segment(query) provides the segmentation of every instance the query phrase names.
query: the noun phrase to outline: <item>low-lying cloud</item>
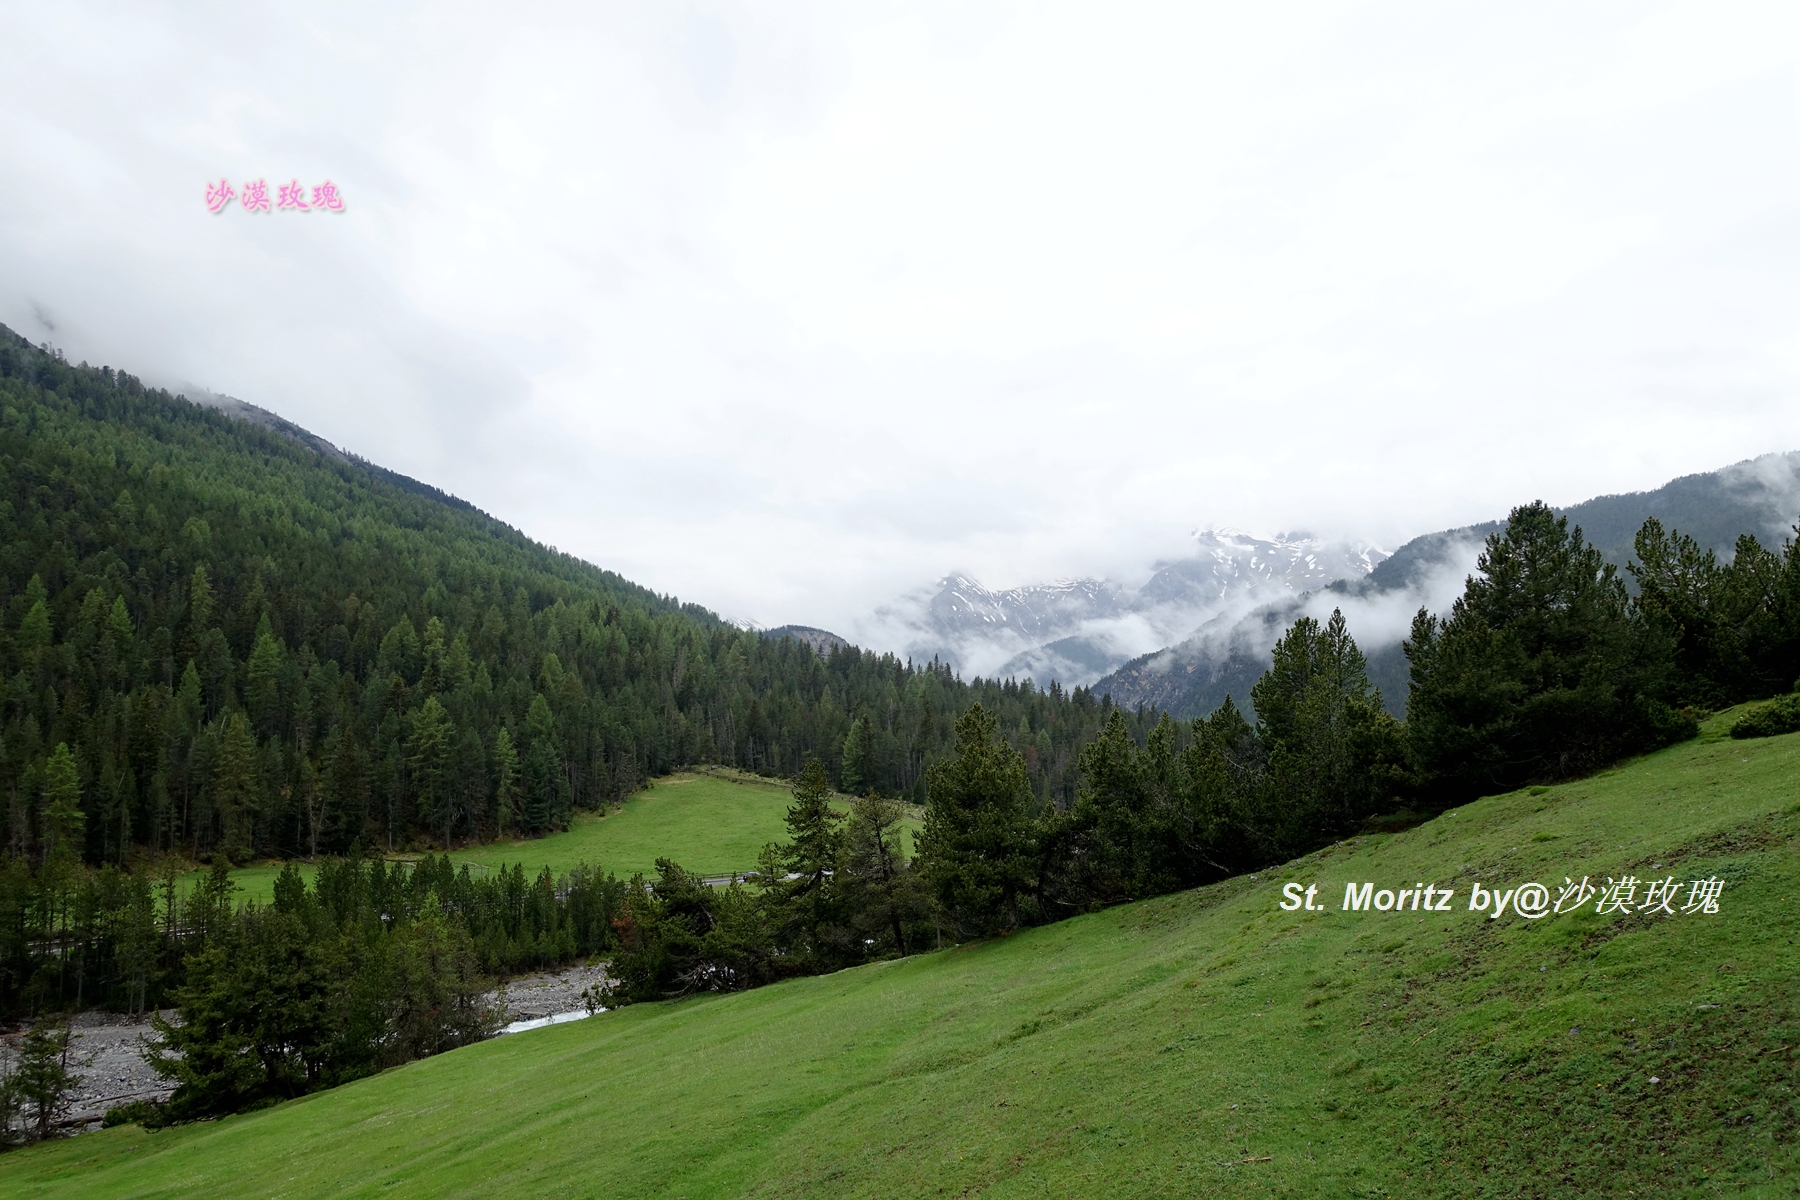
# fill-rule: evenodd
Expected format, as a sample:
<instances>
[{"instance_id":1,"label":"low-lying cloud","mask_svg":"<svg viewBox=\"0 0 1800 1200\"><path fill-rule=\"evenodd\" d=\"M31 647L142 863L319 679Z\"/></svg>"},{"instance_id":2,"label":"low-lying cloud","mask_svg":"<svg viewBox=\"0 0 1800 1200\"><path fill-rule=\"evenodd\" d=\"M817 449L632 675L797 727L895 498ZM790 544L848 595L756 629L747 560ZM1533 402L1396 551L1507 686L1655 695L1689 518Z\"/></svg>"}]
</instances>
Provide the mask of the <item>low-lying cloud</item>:
<instances>
[{"instance_id":1,"label":"low-lying cloud","mask_svg":"<svg viewBox=\"0 0 1800 1200\"><path fill-rule=\"evenodd\" d=\"M1565 503L1800 444L1796 329L1800 152L1793 139L1792 5L1662 5L1578 21L1563 7L1421 14L1415 6L922 4L899 9L722 3L627 8L556 3L123 7L78 1L11 11L0 93L0 321L80 358L242 397L359 454L457 493L545 541L737 618L838 628L956 566L998 587L1064 576L1129 579L1209 521L1269 529L1316 522L1385 543L1487 517L1534 495ZM335 180L349 203L343 215L206 213L201 186L220 178ZM1124 619L1085 634L1122 648L1150 636Z\"/></svg>"}]
</instances>

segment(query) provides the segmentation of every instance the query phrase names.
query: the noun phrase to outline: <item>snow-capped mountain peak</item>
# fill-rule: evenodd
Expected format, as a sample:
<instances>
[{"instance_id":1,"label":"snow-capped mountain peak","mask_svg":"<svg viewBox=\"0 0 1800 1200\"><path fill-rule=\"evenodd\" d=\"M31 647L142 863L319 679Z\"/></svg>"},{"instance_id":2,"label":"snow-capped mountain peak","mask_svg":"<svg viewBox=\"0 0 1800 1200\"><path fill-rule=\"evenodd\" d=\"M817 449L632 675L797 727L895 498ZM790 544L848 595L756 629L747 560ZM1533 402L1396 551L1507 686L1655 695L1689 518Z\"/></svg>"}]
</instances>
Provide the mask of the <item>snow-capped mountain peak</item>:
<instances>
[{"instance_id":1,"label":"snow-capped mountain peak","mask_svg":"<svg viewBox=\"0 0 1800 1200\"><path fill-rule=\"evenodd\" d=\"M1193 556L1156 564L1150 577L1136 589L1106 578L1061 578L1010 589L989 589L965 571L946 575L928 592L880 610L871 623L882 632L866 639L898 643L915 659L941 658L967 675L1030 676L1045 685L1053 678L1071 686L1095 680L1129 659L1183 638L1199 626L1229 611L1245 610L1274 596L1313 589L1336 580L1361 578L1388 555L1374 545L1318 538L1308 533L1280 533L1267 538L1224 526L1195 530Z\"/></svg>"}]
</instances>

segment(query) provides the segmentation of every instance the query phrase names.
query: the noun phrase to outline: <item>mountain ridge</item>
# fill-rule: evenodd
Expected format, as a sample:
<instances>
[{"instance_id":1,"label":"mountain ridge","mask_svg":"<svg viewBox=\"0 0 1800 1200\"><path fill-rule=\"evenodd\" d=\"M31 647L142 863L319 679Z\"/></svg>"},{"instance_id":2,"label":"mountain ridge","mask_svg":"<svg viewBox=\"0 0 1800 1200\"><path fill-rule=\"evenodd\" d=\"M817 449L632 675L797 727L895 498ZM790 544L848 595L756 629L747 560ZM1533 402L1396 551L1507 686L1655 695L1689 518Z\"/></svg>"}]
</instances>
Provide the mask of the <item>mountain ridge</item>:
<instances>
[{"instance_id":1,"label":"mountain ridge","mask_svg":"<svg viewBox=\"0 0 1800 1200\"><path fill-rule=\"evenodd\" d=\"M1125 708L1160 707L1179 717L1206 715L1230 696L1247 705L1250 686L1268 665L1268 652L1282 632L1302 614L1322 618L1340 606L1369 662L1369 673L1390 711L1403 717L1408 673L1400 642L1407 624L1420 605L1441 613L1460 592L1488 535L1504 527L1504 521L1494 520L1431 533L1409 540L1360 579L1335 581L1322 588L1255 609L1233 622L1204 624L1180 642L1135 658L1093 684L1094 689ZM1654 516L1728 558L1739 533L1753 533L1761 539L1778 537L1800 511L1800 451L1769 453L1711 471L1680 476L1653 490L1603 495L1555 510L1577 525L1608 561L1623 569L1631 559L1633 539L1646 518Z\"/></svg>"},{"instance_id":2,"label":"mountain ridge","mask_svg":"<svg viewBox=\"0 0 1800 1200\"><path fill-rule=\"evenodd\" d=\"M1373 543L1325 539L1298 530L1261 537L1223 526L1194 530L1192 556L1156 562L1145 582L1133 587L1112 578L1067 577L1005 589L990 589L965 572L954 572L874 615L878 632L861 632L861 642L894 644L916 660L940 659L965 675L1001 678L1030 676L1047 684L1053 678L1065 686L1084 686L1138 654L1172 642L1223 612L1243 612L1274 596L1317 587L1348 575L1361 576L1387 558L1387 551Z\"/></svg>"}]
</instances>

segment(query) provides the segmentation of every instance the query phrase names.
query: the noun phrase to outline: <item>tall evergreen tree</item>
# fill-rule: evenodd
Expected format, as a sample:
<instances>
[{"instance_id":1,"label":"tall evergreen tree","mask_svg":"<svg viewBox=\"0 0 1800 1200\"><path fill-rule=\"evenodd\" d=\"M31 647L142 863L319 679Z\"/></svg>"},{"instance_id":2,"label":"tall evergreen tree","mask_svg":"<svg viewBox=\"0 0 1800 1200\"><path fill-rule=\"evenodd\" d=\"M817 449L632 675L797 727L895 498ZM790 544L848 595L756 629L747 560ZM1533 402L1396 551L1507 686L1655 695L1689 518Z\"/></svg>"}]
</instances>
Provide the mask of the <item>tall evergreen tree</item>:
<instances>
[{"instance_id":1,"label":"tall evergreen tree","mask_svg":"<svg viewBox=\"0 0 1800 1200\"><path fill-rule=\"evenodd\" d=\"M1666 706L1673 647L1666 631L1638 617L1613 566L1545 504L1536 503L1514 509L1505 530L1491 535L1463 595L1443 621L1421 609L1405 647L1411 676L1407 723L1408 742L1423 785L1439 803L1453 803L1539 779L1567 778L1625 754L1645 750L1692 732L1693 725Z\"/></svg>"},{"instance_id":2,"label":"tall evergreen tree","mask_svg":"<svg viewBox=\"0 0 1800 1200\"><path fill-rule=\"evenodd\" d=\"M845 908L853 915L856 932L865 936L865 944L889 941L893 953L903 956L909 952L908 927L920 925L929 917L930 901L909 862L905 848L904 810L892 799L872 794L854 800L844 832L841 868L844 877L840 890Z\"/></svg>"},{"instance_id":3,"label":"tall evergreen tree","mask_svg":"<svg viewBox=\"0 0 1800 1200\"><path fill-rule=\"evenodd\" d=\"M781 901L793 915L793 925L804 945L816 957L833 937L836 918L834 878L839 867L842 848L842 816L831 808L834 792L829 778L818 758L809 758L793 789L794 803L788 807L785 819L789 840L780 850L779 863L783 876L774 884Z\"/></svg>"},{"instance_id":4,"label":"tall evergreen tree","mask_svg":"<svg viewBox=\"0 0 1800 1200\"><path fill-rule=\"evenodd\" d=\"M1020 898L1034 888L1035 831L1030 816L1031 795L1021 754L998 737L997 719L978 702L956 722L954 753L930 769L925 826L919 845L920 871L943 907L963 928L973 932L1006 931L1020 925Z\"/></svg>"},{"instance_id":5,"label":"tall evergreen tree","mask_svg":"<svg viewBox=\"0 0 1800 1200\"><path fill-rule=\"evenodd\" d=\"M502 838L513 836L520 828L523 815L521 807L522 781L520 759L508 729L503 724L495 734L493 756L495 774L496 832Z\"/></svg>"},{"instance_id":6,"label":"tall evergreen tree","mask_svg":"<svg viewBox=\"0 0 1800 1200\"><path fill-rule=\"evenodd\" d=\"M279 730L281 711L281 676L284 659L283 647L274 635L266 612L259 621L252 650L246 664L244 698L257 735L264 739L276 736Z\"/></svg>"},{"instance_id":7,"label":"tall evergreen tree","mask_svg":"<svg viewBox=\"0 0 1800 1200\"><path fill-rule=\"evenodd\" d=\"M524 804L527 829L533 834L540 834L553 827L558 814L563 787L561 751L551 710L544 696L540 693L534 695L526 716L526 748L524 768Z\"/></svg>"},{"instance_id":8,"label":"tall evergreen tree","mask_svg":"<svg viewBox=\"0 0 1800 1200\"><path fill-rule=\"evenodd\" d=\"M1271 667L1251 689L1262 743L1268 755L1268 785L1276 791L1271 800L1286 848L1297 854L1352 832L1363 819L1389 804L1401 782L1404 744L1399 724L1385 711L1379 693L1370 684L1364 657L1349 634L1340 609L1322 626L1311 617L1300 617L1274 648Z\"/></svg>"},{"instance_id":9,"label":"tall evergreen tree","mask_svg":"<svg viewBox=\"0 0 1800 1200\"><path fill-rule=\"evenodd\" d=\"M55 1121L67 1111L70 1096L82 1078L70 1069L69 1056L72 1035L68 1022L46 1016L37 1021L24 1039L9 1084L29 1120L31 1135L40 1140L50 1137Z\"/></svg>"},{"instance_id":10,"label":"tall evergreen tree","mask_svg":"<svg viewBox=\"0 0 1800 1200\"><path fill-rule=\"evenodd\" d=\"M457 791L452 775L457 742L454 724L437 696L429 696L413 717L408 765L421 816L442 833L444 848L448 853L456 814Z\"/></svg>"},{"instance_id":11,"label":"tall evergreen tree","mask_svg":"<svg viewBox=\"0 0 1800 1200\"><path fill-rule=\"evenodd\" d=\"M59 743L45 765L43 789L43 825L48 857L60 857L78 861L82 853L85 818L81 805L81 785L76 761L67 743Z\"/></svg>"},{"instance_id":12,"label":"tall evergreen tree","mask_svg":"<svg viewBox=\"0 0 1800 1200\"><path fill-rule=\"evenodd\" d=\"M250 856L253 824L260 812L262 799L255 737L243 712L235 711L223 720L217 743L212 781L212 800L219 813L223 830L223 847L228 857L241 862Z\"/></svg>"},{"instance_id":13,"label":"tall evergreen tree","mask_svg":"<svg viewBox=\"0 0 1800 1200\"><path fill-rule=\"evenodd\" d=\"M1268 750L1254 729L1229 696L1211 716L1193 721L1191 742L1181 755L1184 798L1177 836L1184 858L1196 864L1195 882L1214 880L1247 871L1282 857L1282 835L1268 781Z\"/></svg>"},{"instance_id":14,"label":"tall evergreen tree","mask_svg":"<svg viewBox=\"0 0 1800 1200\"><path fill-rule=\"evenodd\" d=\"M871 764L872 740L868 721L859 715L852 722L843 742L840 777L843 788L846 792L855 793L863 788Z\"/></svg>"}]
</instances>

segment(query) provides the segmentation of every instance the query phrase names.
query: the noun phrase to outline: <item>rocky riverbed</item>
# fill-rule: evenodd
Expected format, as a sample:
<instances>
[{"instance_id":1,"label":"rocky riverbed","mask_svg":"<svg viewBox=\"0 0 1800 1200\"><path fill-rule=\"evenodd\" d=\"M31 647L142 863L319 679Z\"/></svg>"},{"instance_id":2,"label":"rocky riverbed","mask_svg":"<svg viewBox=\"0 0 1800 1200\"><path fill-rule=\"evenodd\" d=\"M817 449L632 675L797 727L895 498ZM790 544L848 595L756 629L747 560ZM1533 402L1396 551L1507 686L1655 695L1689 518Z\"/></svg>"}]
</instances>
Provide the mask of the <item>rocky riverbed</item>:
<instances>
[{"instance_id":1,"label":"rocky riverbed","mask_svg":"<svg viewBox=\"0 0 1800 1200\"><path fill-rule=\"evenodd\" d=\"M516 977L489 997L493 1001L503 1003L505 1024L584 1009L583 993L588 989L605 983L608 977L604 966L585 966L577 965L560 970Z\"/></svg>"},{"instance_id":2,"label":"rocky riverbed","mask_svg":"<svg viewBox=\"0 0 1800 1200\"><path fill-rule=\"evenodd\" d=\"M71 1096L69 1109L57 1125L67 1133L97 1129L107 1109L136 1100L164 1101L173 1090L173 1085L153 1072L145 1056L145 1042L156 1039L148 1014L138 1017L88 1011L73 1018L68 1067L81 1078ZM584 1010L583 992L607 979L604 966L577 965L557 971L518 976L487 996L490 1002L501 1006L501 1025ZM11 1070L30 1023L0 1036L0 1069Z\"/></svg>"},{"instance_id":3,"label":"rocky riverbed","mask_svg":"<svg viewBox=\"0 0 1800 1200\"><path fill-rule=\"evenodd\" d=\"M68 1061L70 1072L79 1076L68 1110L57 1124L65 1130L97 1129L106 1109L136 1100L163 1101L172 1091L174 1086L153 1072L145 1056L144 1041L155 1038L148 1014L137 1017L89 1011L73 1017ZM0 1038L0 1059L4 1059L4 1070L11 1071L30 1024Z\"/></svg>"}]
</instances>

